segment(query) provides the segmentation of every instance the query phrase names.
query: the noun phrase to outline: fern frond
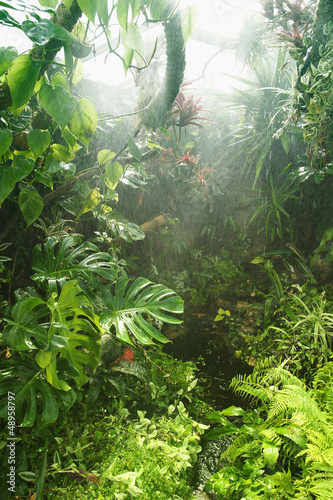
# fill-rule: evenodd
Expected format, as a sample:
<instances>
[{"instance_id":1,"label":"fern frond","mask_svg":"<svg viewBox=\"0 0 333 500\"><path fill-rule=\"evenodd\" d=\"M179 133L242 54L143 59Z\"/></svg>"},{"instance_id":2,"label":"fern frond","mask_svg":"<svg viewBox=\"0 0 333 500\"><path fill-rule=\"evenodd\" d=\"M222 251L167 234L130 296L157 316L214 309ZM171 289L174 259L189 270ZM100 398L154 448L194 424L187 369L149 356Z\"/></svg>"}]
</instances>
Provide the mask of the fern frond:
<instances>
[{"instance_id":1,"label":"fern frond","mask_svg":"<svg viewBox=\"0 0 333 500\"><path fill-rule=\"evenodd\" d=\"M312 397L312 392L305 390L304 386L302 387L293 385L284 386L280 391L276 392L273 400L272 400L268 414L268 420L275 420L278 418L282 418L291 417L293 412L304 414L307 420L312 422L317 426L318 419L322 419L322 412L315 401Z\"/></svg>"},{"instance_id":2,"label":"fern frond","mask_svg":"<svg viewBox=\"0 0 333 500\"><path fill-rule=\"evenodd\" d=\"M233 462L239 455L239 450L243 448L244 445L250 441L251 445L253 445L253 441L249 435L240 435L236 437L236 438L233 442L225 451L221 456L221 459L223 459L229 462Z\"/></svg>"},{"instance_id":3,"label":"fern frond","mask_svg":"<svg viewBox=\"0 0 333 500\"><path fill-rule=\"evenodd\" d=\"M274 392L272 388L267 387L263 387L261 383L256 383L251 375L247 377L242 375L238 375L232 379L230 386L236 394L240 394L244 397L251 397L255 401L260 401L262 402L269 401L272 399Z\"/></svg>"},{"instance_id":4,"label":"fern frond","mask_svg":"<svg viewBox=\"0 0 333 500\"><path fill-rule=\"evenodd\" d=\"M283 385L281 386L291 385L306 389L306 387L302 381L296 376L291 373L280 365L281 366L271 368L262 379L262 383L269 385L269 386L273 384L276 385Z\"/></svg>"}]
</instances>

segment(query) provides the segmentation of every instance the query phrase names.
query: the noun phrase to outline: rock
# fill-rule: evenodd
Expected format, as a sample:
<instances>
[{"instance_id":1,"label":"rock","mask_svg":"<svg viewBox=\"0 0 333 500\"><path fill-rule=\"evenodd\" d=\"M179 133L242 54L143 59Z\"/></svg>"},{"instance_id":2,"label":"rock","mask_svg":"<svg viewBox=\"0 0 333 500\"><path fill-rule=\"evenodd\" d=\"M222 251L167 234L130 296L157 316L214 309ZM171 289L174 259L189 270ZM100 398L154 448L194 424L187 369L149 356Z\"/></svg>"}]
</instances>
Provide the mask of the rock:
<instances>
[{"instance_id":1,"label":"rock","mask_svg":"<svg viewBox=\"0 0 333 500\"><path fill-rule=\"evenodd\" d=\"M193 495L193 500L211 500L211 498L206 492L202 491L195 491L191 494Z\"/></svg>"}]
</instances>

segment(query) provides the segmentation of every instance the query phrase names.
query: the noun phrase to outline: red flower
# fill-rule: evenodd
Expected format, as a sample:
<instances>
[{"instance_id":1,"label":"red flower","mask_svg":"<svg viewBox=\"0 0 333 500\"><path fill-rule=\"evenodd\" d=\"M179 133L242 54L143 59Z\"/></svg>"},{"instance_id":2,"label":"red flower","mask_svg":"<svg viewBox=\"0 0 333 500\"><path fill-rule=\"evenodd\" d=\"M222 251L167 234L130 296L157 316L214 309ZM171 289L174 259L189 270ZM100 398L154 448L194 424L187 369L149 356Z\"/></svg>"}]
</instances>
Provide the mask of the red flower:
<instances>
[{"instance_id":1,"label":"red flower","mask_svg":"<svg viewBox=\"0 0 333 500\"><path fill-rule=\"evenodd\" d=\"M130 347L126 347L128 348L125 348L121 356L111 363L111 365L123 360L131 363L134 364L134 363L132 360L135 354L135 353Z\"/></svg>"}]
</instances>

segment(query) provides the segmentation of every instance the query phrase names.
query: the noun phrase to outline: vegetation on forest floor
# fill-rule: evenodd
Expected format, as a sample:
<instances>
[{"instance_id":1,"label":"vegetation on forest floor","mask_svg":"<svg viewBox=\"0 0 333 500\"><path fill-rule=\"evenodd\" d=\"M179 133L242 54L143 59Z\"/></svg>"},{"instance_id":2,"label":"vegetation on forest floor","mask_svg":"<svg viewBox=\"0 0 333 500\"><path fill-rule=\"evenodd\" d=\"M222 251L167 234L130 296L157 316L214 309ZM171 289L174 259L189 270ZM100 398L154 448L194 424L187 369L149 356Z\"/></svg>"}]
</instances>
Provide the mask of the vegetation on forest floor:
<instances>
[{"instance_id":1,"label":"vegetation on forest floor","mask_svg":"<svg viewBox=\"0 0 333 500\"><path fill-rule=\"evenodd\" d=\"M185 46L194 30L194 9L181 9L175 1L42 0L30 7L20 0L1 3L0 24L27 37L32 48L21 53L13 46L0 48L0 209L2 225L0 235L0 417L7 425L0 442L4 499L85 498L129 500L133 498L190 499L195 465L205 440L231 435L236 439L221 456L223 466L205 485L220 498L327 500L333 483L332 420L332 366L333 304L332 284L333 237L332 220L333 9L330 1L262 1L264 17L245 44L230 44L249 71L249 78L238 78L245 86L226 97L212 96L204 102L184 80ZM247 405L217 409L210 406L209 384L197 367L203 357L186 362L171 358L161 348L169 342L165 325L176 330L183 321L206 314L211 332L231 355L254 367L251 376L237 375L230 384L237 395L251 398ZM108 112L98 95L84 91L82 60L93 52L99 36L105 37L109 55L121 59L125 74L133 73L140 89L136 105L128 109L127 89ZM160 28L161 36L147 42L144 30L149 26ZM155 69L165 64L163 76Z\"/></svg>"}]
</instances>

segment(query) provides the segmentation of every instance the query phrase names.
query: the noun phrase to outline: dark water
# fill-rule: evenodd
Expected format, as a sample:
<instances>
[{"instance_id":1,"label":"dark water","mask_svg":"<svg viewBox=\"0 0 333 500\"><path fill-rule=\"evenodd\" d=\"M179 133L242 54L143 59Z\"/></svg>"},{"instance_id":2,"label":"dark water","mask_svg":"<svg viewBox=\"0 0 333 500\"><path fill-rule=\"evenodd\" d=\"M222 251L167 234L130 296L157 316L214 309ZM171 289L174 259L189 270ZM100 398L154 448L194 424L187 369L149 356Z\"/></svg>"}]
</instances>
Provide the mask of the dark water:
<instances>
[{"instance_id":1,"label":"dark water","mask_svg":"<svg viewBox=\"0 0 333 500\"><path fill-rule=\"evenodd\" d=\"M204 364L199 364L200 372L199 370L198 378L202 377L207 380L203 383L207 396L207 402L213 406L216 410L225 408L232 405L245 407L246 403L243 398L236 396L234 392L229 389L229 385L233 377L239 374L248 374L252 373L252 368L247 365L233 355L232 349L228 346L223 336L213 333L212 324L207 323L207 321L200 318L194 318L184 324L184 334L173 340L172 343L166 344L163 350L167 353L178 359L197 362L199 358L204 360Z\"/></svg>"}]
</instances>

